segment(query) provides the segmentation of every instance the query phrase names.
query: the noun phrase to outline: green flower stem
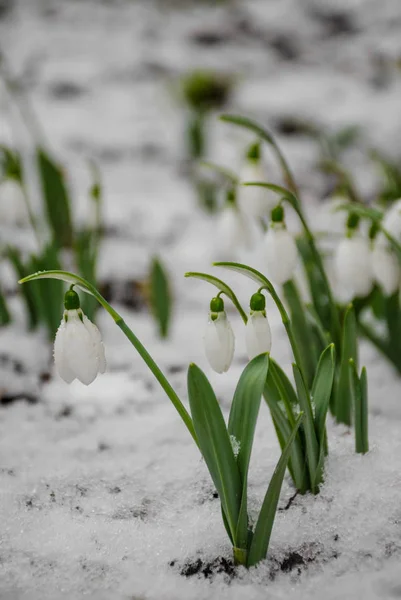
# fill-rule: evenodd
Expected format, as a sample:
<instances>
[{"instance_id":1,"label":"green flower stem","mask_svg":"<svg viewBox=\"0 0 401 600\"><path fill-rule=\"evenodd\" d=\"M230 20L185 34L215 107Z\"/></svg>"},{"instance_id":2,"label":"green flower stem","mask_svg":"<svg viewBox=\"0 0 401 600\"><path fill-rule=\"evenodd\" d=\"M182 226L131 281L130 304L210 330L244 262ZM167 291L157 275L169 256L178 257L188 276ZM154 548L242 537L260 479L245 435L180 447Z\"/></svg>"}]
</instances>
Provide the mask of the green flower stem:
<instances>
[{"instance_id":1,"label":"green flower stem","mask_svg":"<svg viewBox=\"0 0 401 600\"><path fill-rule=\"evenodd\" d=\"M266 142L272 146L282 170L284 177L292 191L297 195L299 195L298 189L296 183L289 166L280 148L273 137L268 130L249 118L238 115L223 114L219 117L221 121L230 123L247 129L251 131Z\"/></svg>"},{"instance_id":2,"label":"green flower stem","mask_svg":"<svg viewBox=\"0 0 401 600\"><path fill-rule=\"evenodd\" d=\"M159 367L157 365L145 348L139 340L121 317L117 318L113 317L116 323L127 337L138 353L147 365L175 407L195 442L197 445L197 440L191 417L174 390Z\"/></svg>"}]
</instances>

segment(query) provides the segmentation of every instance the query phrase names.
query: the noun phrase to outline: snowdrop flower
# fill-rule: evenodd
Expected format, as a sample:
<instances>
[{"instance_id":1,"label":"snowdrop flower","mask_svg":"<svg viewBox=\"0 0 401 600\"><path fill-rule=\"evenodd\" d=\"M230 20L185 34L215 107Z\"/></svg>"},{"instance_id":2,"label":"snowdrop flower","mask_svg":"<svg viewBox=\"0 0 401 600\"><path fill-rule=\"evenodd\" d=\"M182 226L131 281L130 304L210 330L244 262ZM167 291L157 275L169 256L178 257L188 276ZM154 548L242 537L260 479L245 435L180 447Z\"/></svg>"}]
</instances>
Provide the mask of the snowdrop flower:
<instances>
[{"instance_id":1,"label":"snowdrop flower","mask_svg":"<svg viewBox=\"0 0 401 600\"><path fill-rule=\"evenodd\" d=\"M389 296L395 293L399 286L400 280L400 268L398 260L395 253L386 245L379 242L375 244L372 253L372 268L374 277L376 281L382 288L385 294Z\"/></svg>"},{"instance_id":2,"label":"snowdrop flower","mask_svg":"<svg viewBox=\"0 0 401 600\"><path fill-rule=\"evenodd\" d=\"M235 340L233 331L224 308L224 300L217 295L216 298L212 298L210 305L210 309L209 320L203 338L205 349L205 353L209 364L216 373L225 373L230 367L234 356Z\"/></svg>"},{"instance_id":3,"label":"snowdrop flower","mask_svg":"<svg viewBox=\"0 0 401 600\"><path fill-rule=\"evenodd\" d=\"M385 214L382 223L382 227L393 237L398 241L400 241L401 235L401 198L393 203L389 210Z\"/></svg>"},{"instance_id":4,"label":"snowdrop flower","mask_svg":"<svg viewBox=\"0 0 401 600\"><path fill-rule=\"evenodd\" d=\"M267 319L265 310L266 302L264 295L258 292L253 294L250 301L250 313L246 327L246 346L249 360L250 360L262 353L270 352L272 343L270 326Z\"/></svg>"},{"instance_id":5,"label":"snowdrop flower","mask_svg":"<svg viewBox=\"0 0 401 600\"><path fill-rule=\"evenodd\" d=\"M348 220L348 230L347 237L343 238L337 248L335 255L334 265L338 284L341 289L341 295L344 300L352 299L356 297L364 297L369 294L373 286L373 275L369 240L359 235L356 229L359 220L355 215L351 215Z\"/></svg>"},{"instance_id":6,"label":"snowdrop flower","mask_svg":"<svg viewBox=\"0 0 401 600\"><path fill-rule=\"evenodd\" d=\"M233 331L224 309L224 302L221 297L216 297L211 300L209 320L204 335L204 345L206 357L212 369L218 373L226 372L229 368L233 359L235 344L235 340Z\"/></svg>"},{"instance_id":7,"label":"snowdrop flower","mask_svg":"<svg viewBox=\"0 0 401 600\"><path fill-rule=\"evenodd\" d=\"M234 259L238 254L239 249L244 248L251 248L253 244L253 234L251 224L247 215L241 212L236 204L236 200L235 191L232 189L228 191L226 203L222 210L217 223L217 229L216 233L217 247L216 252L221 259Z\"/></svg>"},{"instance_id":8,"label":"snowdrop flower","mask_svg":"<svg viewBox=\"0 0 401 600\"><path fill-rule=\"evenodd\" d=\"M28 214L22 189L19 183L12 179L7 179L0 183L0 224L12 226L19 225L26 225L28 222Z\"/></svg>"},{"instance_id":9,"label":"snowdrop flower","mask_svg":"<svg viewBox=\"0 0 401 600\"><path fill-rule=\"evenodd\" d=\"M56 368L60 376L66 383L70 383L75 379L79 379L83 384L88 385L94 381L98 373L104 373L106 369L105 351L98 328L85 316L80 308L79 295L71 289L65 293L65 310L54 342L54 357Z\"/></svg>"},{"instance_id":10,"label":"snowdrop flower","mask_svg":"<svg viewBox=\"0 0 401 600\"><path fill-rule=\"evenodd\" d=\"M268 215L278 201L275 193L266 188L255 186L246 186L240 185L238 189L238 205L242 212L256 218L259 218ZM240 173L240 182L262 182L267 180L265 171L261 157L259 142L249 148L245 162Z\"/></svg>"},{"instance_id":11,"label":"snowdrop flower","mask_svg":"<svg viewBox=\"0 0 401 600\"><path fill-rule=\"evenodd\" d=\"M277 206L272 212L272 221L266 234L264 240L264 244L266 259L268 276L275 283L281 285L292 278L297 263L298 255L297 247L293 237L286 228L284 220L284 212L282 206Z\"/></svg>"}]
</instances>

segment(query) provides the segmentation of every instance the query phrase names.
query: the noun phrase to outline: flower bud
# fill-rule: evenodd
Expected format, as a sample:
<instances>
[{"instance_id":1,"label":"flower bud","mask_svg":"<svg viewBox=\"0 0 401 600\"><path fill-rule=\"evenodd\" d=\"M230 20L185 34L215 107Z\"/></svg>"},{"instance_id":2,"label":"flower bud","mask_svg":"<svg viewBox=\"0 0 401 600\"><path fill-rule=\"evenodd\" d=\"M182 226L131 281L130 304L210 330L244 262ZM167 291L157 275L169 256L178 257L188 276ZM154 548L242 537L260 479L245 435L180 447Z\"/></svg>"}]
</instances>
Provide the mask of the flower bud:
<instances>
[{"instance_id":1,"label":"flower bud","mask_svg":"<svg viewBox=\"0 0 401 600\"><path fill-rule=\"evenodd\" d=\"M210 317L204 335L204 345L206 357L212 369L219 373L226 372L229 368L233 359L235 344L235 340L233 331L224 309L224 303L220 296L212 299L210 306Z\"/></svg>"},{"instance_id":2,"label":"flower bud","mask_svg":"<svg viewBox=\"0 0 401 600\"><path fill-rule=\"evenodd\" d=\"M368 240L358 235L351 237L347 237L343 238L337 248L334 263L338 285L341 287L341 295L345 300L345 297L352 299L356 297L364 297L369 294L373 286L373 275L371 263L371 254Z\"/></svg>"},{"instance_id":3,"label":"flower bud","mask_svg":"<svg viewBox=\"0 0 401 600\"><path fill-rule=\"evenodd\" d=\"M269 278L276 284L283 284L292 278L298 259L298 253L296 244L294 238L285 227L283 223L276 223L272 222L264 238L264 244L266 259L267 273Z\"/></svg>"},{"instance_id":4,"label":"flower bud","mask_svg":"<svg viewBox=\"0 0 401 600\"><path fill-rule=\"evenodd\" d=\"M374 276L376 281L382 288L385 294L389 296L393 294L398 289L400 281L400 267L397 257L391 249L380 244L375 244L375 245L372 251L372 267Z\"/></svg>"}]
</instances>

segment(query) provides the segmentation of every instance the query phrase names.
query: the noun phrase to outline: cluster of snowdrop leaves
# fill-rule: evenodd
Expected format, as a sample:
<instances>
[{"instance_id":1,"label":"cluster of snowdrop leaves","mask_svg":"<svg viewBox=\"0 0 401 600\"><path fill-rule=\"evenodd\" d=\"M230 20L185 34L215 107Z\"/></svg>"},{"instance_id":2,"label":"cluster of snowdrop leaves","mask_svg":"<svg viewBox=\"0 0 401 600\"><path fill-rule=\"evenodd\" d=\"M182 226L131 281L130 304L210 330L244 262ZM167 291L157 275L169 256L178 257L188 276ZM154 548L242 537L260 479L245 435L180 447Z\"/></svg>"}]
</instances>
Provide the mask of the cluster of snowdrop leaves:
<instances>
[{"instance_id":1,"label":"cluster of snowdrop leaves","mask_svg":"<svg viewBox=\"0 0 401 600\"><path fill-rule=\"evenodd\" d=\"M111 316L143 359L166 393L177 410L203 457L220 498L224 525L232 544L235 561L247 567L254 565L266 557L284 476L294 443L303 419L303 413L299 411L283 444L283 451L267 489L255 527L251 526L247 508L248 500L248 473L256 424L262 395L265 389L269 368L269 353L258 354L244 369L234 394L228 424L226 424L214 392L205 374L193 363L188 368L188 393L191 415L186 409L171 385L145 348L119 315L101 295L94 286L81 277L65 271L44 271L25 277L20 283L32 282L41 279L60 279L72 285L65 295L65 311L56 337L54 350L56 366L61 377L68 383L77 378L87 385L106 368L105 355L99 331L82 312L78 295L72 288L75 286L96 299ZM221 312L221 300L218 296L212 304L215 314Z\"/></svg>"}]
</instances>

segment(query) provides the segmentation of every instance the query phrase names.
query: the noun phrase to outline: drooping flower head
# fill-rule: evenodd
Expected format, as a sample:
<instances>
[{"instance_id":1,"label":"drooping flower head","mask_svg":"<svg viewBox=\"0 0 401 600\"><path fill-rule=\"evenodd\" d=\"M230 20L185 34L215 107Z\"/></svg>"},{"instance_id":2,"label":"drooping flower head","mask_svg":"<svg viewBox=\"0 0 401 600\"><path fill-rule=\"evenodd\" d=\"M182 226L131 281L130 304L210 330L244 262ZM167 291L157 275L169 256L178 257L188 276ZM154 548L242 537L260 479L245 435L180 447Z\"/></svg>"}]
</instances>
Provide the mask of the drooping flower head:
<instances>
[{"instance_id":1,"label":"drooping flower head","mask_svg":"<svg viewBox=\"0 0 401 600\"><path fill-rule=\"evenodd\" d=\"M251 248L253 244L254 240L252 225L248 216L239 209L237 202L237 191L233 186L227 190L225 203L221 212L217 223L216 240L216 248L215 252L221 260L231 260L237 258L241 250Z\"/></svg>"},{"instance_id":2,"label":"drooping flower head","mask_svg":"<svg viewBox=\"0 0 401 600\"><path fill-rule=\"evenodd\" d=\"M212 369L219 373L226 372L229 368L233 359L235 344L235 340L233 331L224 309L224 302L222 298L218 296L211 300L210 307L209 320L204 335L204 345L206 357Z\"/></svg>"},{"instance_id":3,"label":"drooping flower head","mask_svg":"<svg viewBox=\"0 0 401 600\"><path fill-rule=\"evenodd\" d=\"M286 228L284 210L282 206L278 204L271 213L271 222L264 239L264 245L266 260L267 273L270 279L275 283L281 285L292 278L298 259L298 253L295 241L293 237Z\"/></svg>"},{"instance_id":4,"label":"drooping flower head","mask_svg":"<svg viewBox=\"0 0 401 600\"><path fill-rule=\"evenodd\" d=\"M246 328L246 346L249 360L251 360L258 355L266 352L270 352L272 343L271 332L265 309L266 305L266 301L264 295L258 291L257 293L253 294L250 300L250 312Z\"/></svg>"},{"instance_id":5,"label":"drooping flower head","mask_svg":"<svg viewBox=\"0 0 401 600\"><path fill-rule=\"evenodd\" d=\"M99 373L104 373L106 369L105 351L98 328L86 317L80 307L79 295L71 288L66 292L64 302L65 310L54 342L54 357L56 368L60 376L66 383L70 383L76 378L86 385L91 384Z\"/></svg>"},{"instance_id":6,"label":"drooping flower head","mask_svg":"<svg viewBox=\"0 0 401 600\"><path fill-rule=\"evenodd\" d=\"M238 203L240 210L246 214L256 218L266 217L274 207L276 203L276 195L268 189L256 186L246 186L240 185L238 191ZM267 180L261 149L261 145L259 141L249 146L246 153L246 158L244 163L240 172L240 183L249 182L262 182Z\"/></svg>"},{"instance_id":7,"label":"drooping flower head","mask_svg":"<svg viewBox=\"0 0 401 600\"><path fill-rule=\"evenodd\" d=\"M335 267L337 282L339 289L339 293L342 299L347 301L357 297L364 297L368 295L372 289L373 285L373 275L369 240L358 231L359 217L352 212L347 223L347 234L340 242L336 250L335 259Z\"/></svg>"}]
</instances>

